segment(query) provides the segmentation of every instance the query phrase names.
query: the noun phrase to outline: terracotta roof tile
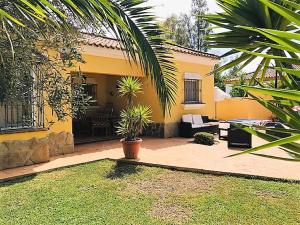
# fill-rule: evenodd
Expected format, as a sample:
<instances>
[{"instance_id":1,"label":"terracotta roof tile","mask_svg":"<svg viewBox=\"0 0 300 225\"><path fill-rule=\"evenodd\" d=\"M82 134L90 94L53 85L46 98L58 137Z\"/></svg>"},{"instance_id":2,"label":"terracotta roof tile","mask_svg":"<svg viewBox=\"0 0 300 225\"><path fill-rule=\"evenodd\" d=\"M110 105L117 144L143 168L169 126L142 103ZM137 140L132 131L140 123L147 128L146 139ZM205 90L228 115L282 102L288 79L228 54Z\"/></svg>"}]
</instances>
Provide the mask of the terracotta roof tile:
<instances>
[{"instance_id":1,"label":"terracotta roof tile","mask_svg":"<svg viewBox=\"0 0 300 225\"><path fill-rule=\"evenodd\" d=\"M114 49L121 50L122 48L118 40L117 39L100 36L99 36L92 34L83 34L83 38L82 42L85 44L94 46L99 47ZM193 55L198 56L207 57L215 59L219 59L219 56L212 54L203 52L173 44L168 44L169 48L176 52Z\"/></svg>"}]
</instances>

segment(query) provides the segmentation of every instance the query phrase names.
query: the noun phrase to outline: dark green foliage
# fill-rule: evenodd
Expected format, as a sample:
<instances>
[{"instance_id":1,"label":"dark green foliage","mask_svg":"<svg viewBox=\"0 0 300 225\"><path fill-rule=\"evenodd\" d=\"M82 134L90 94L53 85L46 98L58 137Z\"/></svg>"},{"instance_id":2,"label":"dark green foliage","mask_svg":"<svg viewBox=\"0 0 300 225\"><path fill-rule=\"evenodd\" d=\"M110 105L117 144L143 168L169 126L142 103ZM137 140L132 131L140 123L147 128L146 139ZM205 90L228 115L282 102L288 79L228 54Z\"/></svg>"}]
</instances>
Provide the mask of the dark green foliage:
<instances>
[{"instance_id":1,"label":"dark green foliage","mask_svg":"<svg viewBox=\"0 0 300 225\"><path fill-rule=\"evenodd\" d=\"M226 77L224 77L222 73L217 71L214 74L214 82L215 86L220 88L221 90L225 91L225 85L224 80L225 82ZM216 64L214 68L215 70L219 68L221 66L218 64Z\"/></svg>"},{"instance_id":2,"label":"dark green foliage","mask_svg":"<svg viewBox=\"0 0 300 225\"><path fill-rule=\"evenodd\" d=\"M42 108L46 105L49 105L58 121L65 120L68 116L75 117L84 112L85 108L88 104L88 97L84 95L84 91L81 83L76 84L72 81L76 78L77 80L82 79L80 71L76 71L75 64L78 62L83 62L78 45L78 40L82 36L76 29L72 30L56 29L46 25L41 25L38 35L28 32L24 28L20 28L23 38L19 37L15 30L9 27L7 29L10 35L9 41L6 33L0 33L0 50L1 54L0 67L0 104L21 104L25 103ZM45 118L49 125L53 124L55 121ZM11 41L13 44L14 53L9 47ZM71 74L67 74L67 70L75 71ZM43 36L43 41L40 41L39 35Z\"/></svg>"},{"instance_id":3,"label":"dark green foliage","mask_svg":"<svg viewBox=\"0 0 300 225\"><path fill-rule=\"evenodd\" d=\"M145 127L153 121L150 120L151 114L151 109L149 106L139 105L134 105L133 102L134 97L137 97L137 94L143 93L142 88L142 84L138 78L130 77L123 77L118 83L118 88L119 96L125 98L127 104L127 108L121 111L120 115L121 119L117 128L117 134L118 134L124 137L126 141L133 141L138 139L138 135L140 135Z\"/></svg>"},{"instance_id":4,"label":"dark green foliage","mask_svg":"<svg viewBox=\"0 0 300 225\"><path fill-rule=\"evenodd\" d=\"M206 14L208 10L206 0L192 0L191 12L187 14L181 14L180 16L172 15L165 20L162 24L162 26L165 30L166 34L164 36L168 39L180 45L191 48L206 52L208 50L207 43L204 36L210 33L209 27L209 23L202 19L202 16Z\"/></svg>"},{"instance_id":5,"label":"dark green foliage","mask_svg":"<svg viewBox=\"0 0 300 225\"><path fill-rule=\"evenodd\" d=\"M234 97L246 97L246 95L247 93L243 90L239 88L241 86L246 84L245 75L246 74L242 74L239 78L238 82L235 83L231 92L230 93L231 96Z\"/></svg>"},{"instance_id":6,"label":"dark green foliage","mask_svg":"<svg viewBox=\"0 0 300 225\"><path fill-rule=\"evenodd\" d=\"M214 135L209 133L203 132L199 132L194 135L194 142L198 144L209 145L213 145L214 143Z\"/></svg>"},{"instance_id":7,"label":"dark green foliage","mask_svg":"<svg viewBox=\"0 0 300 225\"><path fill-rule=\"evenodd\" d=\"M299 40L300 42L299 30L300 26L299 7L300 0L245 0L241 1L233 0L216 0L223 12L206 16L206 20L218 27L215 32L207 37L210 48L227 48L230 50L221 57L237 57L216 70L220 72L236 67L242 69L252 63L258 65L249 83L239 87L251 97L269 110L291 129L286 130L293 136L283 139L266 134L262 130L268 129L264 127L255 128L246 126L241 128L252 134L271 142L237 154L243 154L252 153L260 150L277 146L281 146L283 150L294 157L296 162L300 160L300 147L299 143L300 137L300 113L299 109L300 101L300 84L298 81L300 75L298 67L300 64L299 54L300 50ZM279 83L273 87L265 83L267 72L270 68L277 71ZM271 155L259 154L262 156L275 159L294 160L288 157L276 157ZM261 98L261 94L271 96L272 100Z\"/></svg>"}]
</instances>

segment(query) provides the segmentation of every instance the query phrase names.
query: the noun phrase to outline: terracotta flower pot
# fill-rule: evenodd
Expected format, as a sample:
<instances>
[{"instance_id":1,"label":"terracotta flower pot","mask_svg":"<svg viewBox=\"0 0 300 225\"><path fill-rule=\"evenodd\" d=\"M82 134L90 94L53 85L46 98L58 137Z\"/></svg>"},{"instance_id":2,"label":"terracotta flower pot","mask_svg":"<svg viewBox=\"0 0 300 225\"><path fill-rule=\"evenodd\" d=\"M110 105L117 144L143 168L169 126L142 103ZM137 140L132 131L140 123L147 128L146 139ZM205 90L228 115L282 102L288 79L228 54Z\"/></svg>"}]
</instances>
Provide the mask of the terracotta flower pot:
<instances>
[{"instance_id":1,"label":"terracotta flower pot","mask_svg":"<svg viewBox=\"0 0 300 225\"><path fill-rule=\"evenodd\" d=\"M138 159L138 156L142 141L142 139L139 139L135 141L125 141L125 139L122 139L121 141L123 148L124 154L126 159Z\"/></svg>"}]
</instances>

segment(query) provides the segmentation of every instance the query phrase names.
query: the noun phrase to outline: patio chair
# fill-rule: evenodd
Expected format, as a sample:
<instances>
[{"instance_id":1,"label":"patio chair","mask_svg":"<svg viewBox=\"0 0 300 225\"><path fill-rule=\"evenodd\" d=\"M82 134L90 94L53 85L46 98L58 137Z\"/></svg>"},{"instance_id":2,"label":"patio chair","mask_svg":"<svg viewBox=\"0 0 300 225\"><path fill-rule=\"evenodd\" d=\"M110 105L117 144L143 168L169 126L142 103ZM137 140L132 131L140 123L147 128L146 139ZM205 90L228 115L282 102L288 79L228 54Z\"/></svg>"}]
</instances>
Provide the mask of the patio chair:
<instances>
[{"instance_id":1,"label":"patio chair","mask_svg":"<svg viewBox=\"0 0 300 225\"><path fill-rule=\"evenodd\" d=\"M290 136L292 135L288 133L279 132L277 131L267 130L266 133L267 134L281 138L291 137ZM265 124L265 126L268 128L274 128L289 129L288 127L283 124L279 122L270 122Z\"/></svg>"},{"instance_id":2,"label":"patio chair","mask_svg":"<svg viewBox=\"0 0 300 225\"><path fill-rule=\"evenodd\" d=\"M193 137L193 135L199 132L205 132L212 133L214 134L218 132L219 121L210 119L208 118L210 117L206 116L188 114L182 116L182 120L180 124L179 132L181 137L189 138Z\"/></svg>"},{"instance_id":3,"label":"patio chair","mask_svg":"<svg viewBox=\"0 0 300 225\"><path fill-rule=\"evenodd\" d=\"M112 133L112 128L110 120L110 116L109 116L105 114L100 114L98 115L92 119L92 136L94 137L96 132L95 131L97 130L104 131L104 135L107 136L111 135Z\"/></svg>"},{"instance_id":4,"label":"patio chair","mask_svg":"<svg viewBox=\"0 0 300 225\"><path fill-rule=\"evenodd\" d=\"M252 135L249 133L236 127L232 124L230 124L230 127L228 131L228 148L232 147L243 148L252 148Z\"/></svg>"}]
</instances>

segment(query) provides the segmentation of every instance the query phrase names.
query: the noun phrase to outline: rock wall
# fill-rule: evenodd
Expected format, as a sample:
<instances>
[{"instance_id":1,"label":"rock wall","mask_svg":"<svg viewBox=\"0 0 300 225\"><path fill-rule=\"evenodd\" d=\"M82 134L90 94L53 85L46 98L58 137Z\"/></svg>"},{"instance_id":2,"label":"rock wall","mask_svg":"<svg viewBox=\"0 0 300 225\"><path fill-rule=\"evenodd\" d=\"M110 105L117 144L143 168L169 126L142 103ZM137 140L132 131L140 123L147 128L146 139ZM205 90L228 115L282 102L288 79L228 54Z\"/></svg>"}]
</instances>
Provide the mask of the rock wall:
<instances>
[{"instance_id":1,"label":"rock wall","mask_svg":"<svg viewBox=\"0 0 300 225\"><path fill-rule=\"evenodd\" d=\"M174 137L178 137L179 135L179 129L180 123L166 123L164 129L164 137L167 138Z\"/></svg>"},{"instance_id":2,"label":"rock wall","mask_svg":"<svg viewBox=\"0 0 300 225\"><path fill-rule=\"evenodd\" d=\"M59 133L51 133L48 137L42 138L33 138L29 140L21 141L16 140L14 141L4 141L0 143L0 170L30 165L49 161L51 156L61 155L70 153L74 152L74 147L73 134L65 132Z\"/></svg>"},{"instance_id":3,"label":"rock wall","mask_svg":"<svg viewBox=\"0 0 300 225\"><path fill-rule=\"evenodd\" d=\"M143 135L152 137L156 137L163 138L164 136L164 123L153 123L149 124L145 129L144 128Z\"/></svg>"}]
</instances>

